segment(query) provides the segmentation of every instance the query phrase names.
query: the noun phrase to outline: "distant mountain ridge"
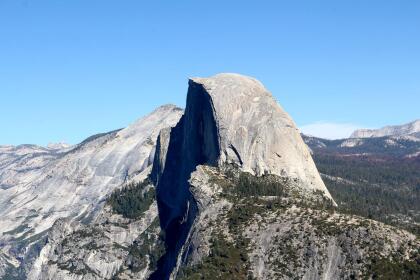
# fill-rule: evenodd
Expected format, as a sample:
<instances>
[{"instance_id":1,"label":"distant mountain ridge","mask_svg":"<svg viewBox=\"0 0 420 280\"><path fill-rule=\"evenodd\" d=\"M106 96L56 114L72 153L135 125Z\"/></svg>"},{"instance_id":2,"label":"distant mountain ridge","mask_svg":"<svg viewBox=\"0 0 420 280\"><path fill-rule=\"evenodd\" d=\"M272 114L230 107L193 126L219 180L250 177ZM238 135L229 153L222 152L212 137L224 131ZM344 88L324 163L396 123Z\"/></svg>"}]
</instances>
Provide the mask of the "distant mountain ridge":
<instances>
[{"instance_id":1,"label":"distant mountain ridge","mask_svg":"<svg viewBox=\"0 0 420 280\"><path fill-rule=\"evenodd\" d=\"M305 142L310 148L313 153L319 151L350 156L375 156L399 158L412 158L420 155L420 138L414 135L400 136L396 137L392 136L384 137L358 138L353 138L334 140L325 139L304 135L302 136Z\"/></svg>"},{"instance_id":2,"label":"distant mountain ridge","mask_svg":"<svg viewBox=\"0 0 420 280\"><path fill-rule=\"evenodd\" d=\"M413 135L420 138L420 118L414 121L407 124L391 126L386 126L382 128L378 129L364 129L356 130L349 138L372 138L376 137L395 136L402 136Z\"/></svg>"}]
</instances>

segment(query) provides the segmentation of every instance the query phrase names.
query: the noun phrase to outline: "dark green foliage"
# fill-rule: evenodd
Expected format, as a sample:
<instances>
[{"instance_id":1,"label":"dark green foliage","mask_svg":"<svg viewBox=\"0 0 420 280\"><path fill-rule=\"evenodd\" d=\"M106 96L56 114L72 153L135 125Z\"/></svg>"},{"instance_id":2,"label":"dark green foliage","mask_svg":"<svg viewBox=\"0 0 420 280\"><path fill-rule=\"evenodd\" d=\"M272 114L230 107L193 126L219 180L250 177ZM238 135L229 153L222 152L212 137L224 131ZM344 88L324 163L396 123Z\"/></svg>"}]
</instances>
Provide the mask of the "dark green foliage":
<instances>
[{"instance_id":1,"label":"dark green foliage","mask_svg":"<svg viewBox=\"0 0 420 280\"><path fill-rule=\"evenodd\" d=\"M420 162L415 160L389 159L383 159L368 157L346 157L339 155L335 155L319 153L314 156L318 168L321 173L335 177L339 177L351 181L351 183L340 180L323 179L329 190L343 212L362 216L404 228L420 235L420 227L411 222L407 223L397 218L396 216L408 217L419 224L420 220Z\"/></svg>"},{"instance_id":2,"label":"dark green foliage","mask_svg":"<svg viewBox=\"0 0 420 280\"><path fill-rule=\"evenodd\" d=\"M235 185L235 192L240 196L283 196L284 194L285 181L276 176L272 175L265 175L261 177L257 177L245 172L241 172L239 176L238 180Z\"/></svg>"},{"instance_id":3,"label":"dark green foliage","mask_svg":"<svg viewBox=\"0 0 420 280\"><path fill-rule=\"evenodd\" d=\"M223 194L230 196L234 195L239 198L244 198L270 196L282 197L290 195L288 186L290 182L285 178L270 174L267 174L259 177L255 176L250 173L241 171L235 166L226 165L223 169L218 171L223 176L215 176L210 179L210 182L222 187L224 190Z\"/></svg>"},{"instance_id":4,"label":"dark green foliage","mask_svg":"<svg viewBox=\"0 0 420 280\"><path fill-rule=\"evenodd\" d=\"M244 237L242 230L248 222L258 214L263 214L269 207L282 207L280 200L262 200L257 196L279 196L283 195L283 189L284 185L282 179L278 177L269 175L270 176L255 177L248 173L226 172L225 182L216 182L225 187L225 194L231 201L235 201L230 210L226 213L229 229L229 233L234 236L234 241L228 241L222 233L215 232L210 241L211 246L209 256L205 257L201 263L192 267L182 267L179 273L178 279L253 279L250 269L250 262L248 257L250 240Z\"/></svg>"},{"instance_id":5,"label":"dark green foliage","mask_svg":"<svg viewBox=\"0 0 420 280\"><path fill-rule=\"evenodd\" d=\"M316 218L311 221L311 224L315 230L316 233L320 236L338 236L343 233L347 229L334 223L335 222L326 221L328 220L320 218L316 219Z\"/></svg>"},{"instance_id":6,"label":"dark green foliage","mask_svg":"<svg viewBox=\"0 0 420 280\"><path fill-rule=\"evenodd\" d=\"M63 247L69 245L67 244L75 241L73 240L80 240L90 238L88 239L93 239L91 246L96 246L94 245L96 237L103 237L104 233L100 230L96 228L90 227L88 227L81 230L78 230L74 232L70 235L64 238L62 242Z\"/></svg>"},{"instance_id":7,"label":"dark green foliage","mask_svg":"<svg viewBox=\"0 0 420 280\"><path fill-rule=\"evenodd\" d=\"M97 275L95 271L92 270L89 266L84 263L82 268L78 267L72 262L67 262L69 263L57 263L58 268L62 270L66 270L73 274L86 276L88 274Z\"/></svg>"},{"instance_id":8,"label":"dark green foliage","mask_svg":"<svg viewBox=\"0 0 420 280\"><path fill-rule=\"evenodd\" d=\"M149 269L152 271L156 270L158 264L158 260L164 255L165 251L164 237L164 233L160 231L158 219L156 219L148 229L143 233L140 236L132 245L129 249L128 267L134 272L137 272L142 270L146 267L148 258L150 262L149 265ZM155 234L154 230L155 232L159 231L161 234Z\"/></svg>"},{"instance_id":9,"label":"dark green foliage","mask_svg":"<svg viewBox=\"0 0 420 280\"><path fill-rule=\"evenodd\" d=\"M262 205L258 206L255 204L260 201L255 200L247 200L240 203L236 203L238 204L233 205L231 210L228 214L229 227L232 232L240 234L239 232L235 232L239 226L246 223L257 214L265 212L268 209ZM268 202L264 201L259 202L268 204Z\"/></svg>"},{"instance_id":10,"label":"dark green foliage","mask_svg":"<svg viewBox=\"0 0 420 280\"><path fill-rule=\"evenodd\" d=\"M148 209L155 199L155 190L153 186L147 191L144 189L151 184L149 180L146 180L140 183L127 185L127 186L119 190L114 191L108 199L107 202L112 208L115 213L122 215L127 218L134 219L139 218Z\"/></svg>"},{"instance_id":11,"label":"dark green foliage","mask_svg":"<svg viewBox=\"0 0 420 280\"><path fill-rule=\"evenodd\" d=\"M377 259L372 261L372 264L369 273L372 279L391 280L399 279L414 280L420 279L420 259L414 260L409 260L401 262L387 259Z\"/></svg>"},{"instance_id":12,"label":"dark green foliage","mask_svg":"<svg viewBox=\"0 0 420 280\"><path fill-rule=\"evenodd\" d=\"M212 245L209 256L205 258L203 262L197 266L184 268L180 271L178 279L182 280L209 279L207 280L218 279L252 279L250 275L248 261L247 251L246 247L247 243L234 244L228 241L221 235L217 235L211 239Z\"/></svg>"},{"instance_id":13,"label":"dark green foliage","mask_svg":"<svg viewBox=\"0 0 420 280\"><path fill-rule=\"evenodd\" d=\"M246 203L239 205L235 205L227 214L229 222L229 231L236 237L234 242L227 241L225 237L221 234L215 234L210 241L211 244L210 253L200 264L192 267L183 267L180 272L177 279L185 280L200 279L252 279L250 271L250 266L248 256L248 250L249 240L243 237L240 231L241 226L252 218L255 213L263 211L264 207L255 206L251 203Z\"/></svg>"},{"instance_id":14,"label":"dark green foliage","mask_svg":"<svg viewBox=\"0 0 420 280\"><path fill-rule=\"evenodd\" d=\"M326 174L333 176L346 175L342 177L352 181L361 182L367 182L371 184L383 184L393 186L397 186L402 184L407 185L420 185L420 159L416 160L391 158L368 156L346 156L339 154L318 153L314 155L314 159L320 172Z\"/></svg>"},{"instance_id":15,"label":"dark green foliage","mask_svg":"<svg viewBox=\"0 0 420 280\"><path fill-rule=\"evenodd\" d=\"M300 193L292 185L296 184L296 182L292 182L287 178L269 174L258 177L246 172L242 172L238 170L234 173L231 169L230 172L225 172L225 181L229 182L229 183L217 181L217 184L224 186L224 195L229 197L230 200L235 201L245 199L249 202L247 204L262 205L269 209L276 209L285 207L293 204L307 208L307 207L331 211L334 211L335 208L332 201L326 197L322 191L316 191L311 193L311 195ZM263 199L263 197L271 197L271 199Z\"/></svg>"}]
</instances>

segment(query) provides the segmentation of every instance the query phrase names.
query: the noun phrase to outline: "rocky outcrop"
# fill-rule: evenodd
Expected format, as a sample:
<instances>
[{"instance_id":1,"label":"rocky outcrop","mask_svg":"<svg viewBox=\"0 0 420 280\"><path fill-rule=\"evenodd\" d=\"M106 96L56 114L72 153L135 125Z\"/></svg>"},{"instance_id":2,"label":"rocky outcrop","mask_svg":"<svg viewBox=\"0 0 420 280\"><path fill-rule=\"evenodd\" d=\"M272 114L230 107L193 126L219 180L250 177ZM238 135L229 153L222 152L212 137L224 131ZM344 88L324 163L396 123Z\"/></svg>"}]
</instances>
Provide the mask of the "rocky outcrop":
<instances>
[{"instance_id":1,"label":"rocky outcrop","mask_svg":"<svg viewBox=\"0 0 420 280\"><path fill-rule=\"evenodd\" d=\"M329 213L321 210L304 208L297 206L293 207L267 211L263 214L255 216L244 229L244 236L250 240L250 261L252 274L257 279L356 279L369 278L377 273L372 267L375 262L391 259L397 263L414 262L417 257L415 247L420 245L415 235L369 220L358 217L336 213Z\"/></svg>"},{"instance_id":2,"label":"rocky outcrop","mask_svg":"<svg viewBox=\"0 0 420 280\"><path fill-rule=\"evenodd\" d=\"M97 220L89 225L67 219L60 219L54 225L48 235L48 241L41 251L39 256L32 267L28 275L28 279L70 279L75 280L90 279L95 280L112 279L118 275L130 274L137 279L145 279L151 272L146 259L144 267L135 272L125 267L130 261L130 251L133 243L141 237L143 233L157 226L157 206L154 202L139 219L128 219L113 213L111 209L105 208Z\"/></svg>"},{"instance_id":3,"label":"rocky outcrop","mask_svg":"<svg viewBox=\"0 0 420 280\"><path fill-rule=\"evenodd\" d=\"M243 171L259 176L266 174L272 174L297 180L302 188L311 191L322 191L326 197L331 198L318 172L307 147L304 143L294 123L289 116L277 103L272 96L261 83L252 78L234 74L220 74L210 78L196 78L190 79L185 113L175 128L163 131L160 135L152 174L154 181L157 186L158 200L163 217L161 221L165 229L174 218L183 216L186 202L189 196L188 185L188 180L197 165L204 164L212 166L220 166L232 164L237 166Z\"/></svg>"},{"instance_id":4,"label":"rocky outcrop","mask_svg":"<svg viewBox=\"0 0 420 280\"><path fill-rule=\"evenodd\" d=\"M162 131L158 140L152 178L157 188L157 197L161 225L169 237L167 241L168 251L159 271L159 278L167 278L176 265L177 259L198 212L196 199L190 190L189 180L196 167L200 165L219 167L233 165L243 171L258 176L270 174L294 180L301 190L310 194L317 191L322 193L328 199L332 199L317 170L309 152L292 120L277 103L261 83L252 78L234 74L220 74L210 78L194 78L190 79L185 112L179 123L173 129Z\"/></svg>"},{"instance_id":5,"label":"rocky outcrop","mask_svg":"<svg viewBox=\"0 0 420 280\"><path fill-rule=\"evenodd\" d=\"M295 186L283 181L271 181L274 177L268 176L257 178L237 170L222 171L218 168L199 165L190 180L191 185L190 189L198 204L198 212L186 241L177 260L177 265L172 274L174 279L292 279L363 279L382 278L389 273L388 268L393 270L398 279L412 279L419 256L417 250L420 245L418 238L412 234L378 222L356 216L339 213L335 207L329 208L324 204L312 203L304 197L295 196ZM267 188L255 189L252 196L248 194L249 189L243 187L244 182L248 182L247 187L254 185L262 187L274 182L283 192L278 196L267 196Z\"/></svg>"}]
</instances>

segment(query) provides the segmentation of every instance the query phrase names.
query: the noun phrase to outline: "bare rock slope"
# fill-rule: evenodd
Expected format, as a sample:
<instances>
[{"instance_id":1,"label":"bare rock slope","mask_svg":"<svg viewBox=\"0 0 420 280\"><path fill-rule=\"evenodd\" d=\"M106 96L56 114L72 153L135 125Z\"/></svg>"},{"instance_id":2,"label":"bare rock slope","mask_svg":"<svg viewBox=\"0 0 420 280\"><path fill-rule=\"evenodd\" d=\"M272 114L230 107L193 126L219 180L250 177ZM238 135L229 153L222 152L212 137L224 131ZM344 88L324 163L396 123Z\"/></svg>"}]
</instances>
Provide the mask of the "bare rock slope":
<instances>
[{"instance_id":1,"label":"bare rock slope","mask_svg":"<svg viewBox=\"0 0 420 280\"><path fill-rule=\"evenodd\" d=\"M215 166L234 165L245 171L257 176L271 174L291 179L296 182L301 190L309 192L320 191L328 198L332 199L317 170L309 151L293 121L274 99L261 83L252 78L235 74L220 74L210 78L195 78L190 80L185 113L178 124L170 131L162 132L158 141L157 153L155 159L153 175L157 188L161 211L168 214L161 222L166 223L176 216L183 216L184 207L183 203L188 199L188 186L187 181L197 165L204 164Z\"/></svg>"},{"instance_id":2,"label":"bare rock slope","mask_svg":"<svg viewBox=\"0 0 420 280\"><path fill-rule=\"evenodd\" d=\"M58 219L63 218L79 221L90 221L101 208L106 197L114 190L126 182L138 176L152 164L155 151L157 137L161 129L175 125L184 111L172 105L167 105L159 108L149 115L141 119L124 129L108 133L92 136L80 144L73 147L61 149L44 148L31 145L26 145L17 147L5 146L0 148L0 261L0 275L9 267L20 268L28 263L28 253L35 243L45 237L48 231Z\"/></svg>"},{"instance_id":3,"label":"bare rock slope","mask_svg":"<svg viewBox=\"0 0 420 280\"><path fill-rule=\"evenodd\" d=\"M268 90L256 79L236 74L221 74L208 78L191 78L189 94L191 99L200 99L202 103L207 98L211 106L216 128L217 137L219 142L218 159L218 164L232 163L240 166L242 170L260 176L264 174L273 174L298 179L303 187L313 190L320 190L330 197L329 193L321 179L309 152L294 122L276 101Z\"/></svg>"},{"instance_id":4,"label":"bare rock slope","mask_svg":"<svg viewBox=\"0 0 420 280\"><path fill-rule=\"evenodd\" d=\"M152 175L157 188L157 198L162 229L171 237L167 242L168 250L156 279L167 277L176 266L179 257L199 210L195 198L191 193L189 180L199 164L217 167L233 166L244 172L257 176L274 175L284 178L294 183L296 191L304 193L310 196L315 193L321 193L324 198L334 203L318 172L307 147L304 143L296 126L290 117L279 105L261 83L252 78L235 74L220 74L209 78L194 78L190 79L185 113L176 127L162 132L159 138Z\"/></svg>"}]
</instances>

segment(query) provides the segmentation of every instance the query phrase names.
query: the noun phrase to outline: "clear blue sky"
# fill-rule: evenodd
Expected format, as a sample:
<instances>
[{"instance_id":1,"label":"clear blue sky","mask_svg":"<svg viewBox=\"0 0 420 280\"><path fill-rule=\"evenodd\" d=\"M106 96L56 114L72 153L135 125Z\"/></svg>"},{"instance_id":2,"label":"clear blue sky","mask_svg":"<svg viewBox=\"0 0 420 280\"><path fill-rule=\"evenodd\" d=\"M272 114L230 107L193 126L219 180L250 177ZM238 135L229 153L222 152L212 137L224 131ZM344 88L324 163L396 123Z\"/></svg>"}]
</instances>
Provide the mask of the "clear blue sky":
<instances>
[{"instance_id":1,"label":"clear blue sky","mask_svg":"<svg viewBox=\"0 0 420 280\"><path fill-rule=\"evenodd\" d=\"M184 1L66 0L42 1L0 0L0 144L34 143L44 145L50 142L65 141L74 144L93 134L123 127L162 104L171 103L184 107L188 76L207 76L222 72L236 72L253 76L261 80L300 126L322 122L327 123L374 127L407 122L420 117L420 1L365 1L214 1Z\"/></svg>"}]
</instances>

